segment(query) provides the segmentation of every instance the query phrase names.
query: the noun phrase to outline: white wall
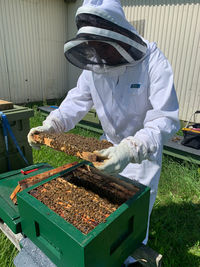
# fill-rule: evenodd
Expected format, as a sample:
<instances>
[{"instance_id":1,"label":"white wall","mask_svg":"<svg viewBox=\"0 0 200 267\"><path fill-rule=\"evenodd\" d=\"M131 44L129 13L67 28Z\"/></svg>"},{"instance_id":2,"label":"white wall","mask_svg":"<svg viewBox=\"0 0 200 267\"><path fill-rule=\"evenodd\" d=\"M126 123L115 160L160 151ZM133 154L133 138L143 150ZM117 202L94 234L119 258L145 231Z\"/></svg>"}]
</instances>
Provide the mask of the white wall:
<instances>
[{"instance_id":1,"label":"white wall","mask_svg":"<svg viewBox=\"0 0 200 267\"><path fill-rule=\"evenodd\" d=\"M68 17L67 15L68 21L68 40L69 40L75 37L77 32L77 28L75 22L75 15L78 8L79 6L80 8L82 1L80 0L78 0L74 3L69 3L68 6ZM70 89L76 86L77 80L82 71L78 68L69 63L68 68L69 86L69 90Z\"/></svg>"},{"instance_id":2,"label":"white wall","mask_svg":"<svg viewBox=\"0 0 200 267\"><path fill-rule=\"evenodd\" d=\"M167 1L151 0L147 1L133 0L121 0L127 17L130 22L134 23L134 21L142 22L144 37L150 41L155 41L160 49L162 50L171 63L174 73L175 86L179 101L180 107L180 119L184 120L188 120L193 111L200 110L200 1L173 0Z\"/></svg>"},{"instance_id":3,"label":"white wall","mask_svg":"<svg viewBox=\"0 0 200 267\"><path fill-rule=\"evenodd\" d=\"M0 89L0 99L6 99L18 103L56 98L62 97L68 88L67 67L67 62L64 56L63 49L64 43L67 39L67 10L68 4L61 0L1 0L0 3Z\"/></svg>"},{"instance_id":4,"label":"white wall","mask_svg":"<svg viewBox=\"0 0 200 267\"><path fill-rule=\"evenodd\" d=\"M68 63L63 54L63 46L65 41L75 37L77 30L75 24L75 14L78 7L82 4L82 0L78 0L74 2L66 2L63 0L0 0L0 99L6 99L17 103L62 97L67 91L75 86L80 72L82 71ZM172 65L174 72L175 85L180 105L180 119L187 120L193 112L200 108L200 9L200 5L199 1L173 0L168 1L150 0L146 1L142 0L121 0L127 18L139 31L147 40L157 42L158 46L164 53Z\"/></svg>"}]
</instances>

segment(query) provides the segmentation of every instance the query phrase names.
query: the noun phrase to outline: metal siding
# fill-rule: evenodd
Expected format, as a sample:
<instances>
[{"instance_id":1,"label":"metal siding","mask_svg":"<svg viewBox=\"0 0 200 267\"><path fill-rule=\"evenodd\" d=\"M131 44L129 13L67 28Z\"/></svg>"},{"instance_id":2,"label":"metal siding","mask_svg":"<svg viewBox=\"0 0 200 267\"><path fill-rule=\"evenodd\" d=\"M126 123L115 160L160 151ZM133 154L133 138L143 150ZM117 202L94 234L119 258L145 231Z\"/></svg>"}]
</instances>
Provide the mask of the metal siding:
<instances>
[{"instance_id":1,"label":"metal siding","mask_svg":"<svg viewBox=\"0 0 200 267\"><path fill-rule=\"evenodd\" d=\"M10 89L8 73L7 66L7 60L5 52L5 44L3 28L1 26L0 29L0 98L10 100ZM4 24L3 23L2 18L2 14L1 1L0 4L0 25Z\"/></svg>"},{"instance_id":2,"label":"metal siding","mask_svg":"<svg viewBox=\"0 0 200 267\"><path fill-rule=\"evenodd\" d=\"M42 84L44 99L49 98L59 98L64 96L68 87L67 68L67 61L64 56L64 44L67 38L67 4L61 0L57 1L50 1L51 5L48 4L50 0L44 0L46 1L41 1L40 10L39 22L40 26L40 36L39 40L40 46L41 66Z\"/></svg>"},{"instance_id":3,"label":"metal siding","mask_svg":"<svg viewBox=\"0 0 200 267\"><path fill-rule=\"evenodd\" d=\"M9 85L7 84L7 88L10 88L10 97L8 89L6 94L0 90L0 98L6 98L11 100L16 103L42 100L61 97L65 94L67 87L67 63L63 53L63 45L67 38L67 4L61 0L1 0L1 23L2 27L1 36L3 31L3 42L7 45L2 46L2 41L0 44L0 48L6 56L7 70L7 75L9 79ZM1 73L6 73L6 64L0 65ZM6 75L2 74L0 78L1 83L6 81Z\"/></svg>"},{"instance_id":4,"label":"metal siding","mask_svg":"<svg viewBox=\"0 0 200 267\"><path fill-rule=\"evenodd\" d=\"M82 1L78 0L74 3L69 3L68 6L68 17L67 15L68 21L68 31L67 40L69 40L75 38L77 32L77 28L75 22L75 15L78 8L79 7L81 6ZM78 77L79 77L82 71L82 70L76 67L70 63L68 63L68 73L69 81L68 86L69 84L69 89L73 88L76 86Z\"/></svg>"},{"instance_id":5,"label":"metal siding","mask_svg":"<svg viewBox=\"0 0 200 267\"><path fill-rule=\"evenodd\" d=\"M128 21L134 24L134 21L145 21L144 38L150 41L155 41L159 47L171 63L174 73L174 77L175 85L180 107L180 119L184 120L188 120L191 114L195 111L200 109L200 62L199 58L200 54L200 10L200 5L199 1L186 1L182 0L168 1L147 1L121 0Z\"/></svg>"},{"instance_id":6,"label":"metal siding","mask_svg":"<svg viewBox=\"0 0 200 267\"><path fill-rule=\"evenodd\" d=\"M0 22L2 26L0 30L0 49L1 53L0 72L0 79L1 85L0 94L0 98L6 98L15 102L23 102L60 97L64 95L67 89L74 87L81 71L67 62L63 55L63 45L65 41L75 36L76 32L75 19L75 15L77 8L81 5L82 1L78 0L74 3L67 4L60 0L0 0ZM193 111L200 109L200 92L199 88L200 82L199 74L200 68L200 63L199 59L200 53L200 28L199 1L159 1L151 0L147 1L131 0L121 0L126 15L129 21L135 25L139 26L138 31L144 34L144 38L157 42L158 46L164 53L172 65L174 72L175 85L180 105L180 119L187 120Z\"/></svg>"}]
</instances>

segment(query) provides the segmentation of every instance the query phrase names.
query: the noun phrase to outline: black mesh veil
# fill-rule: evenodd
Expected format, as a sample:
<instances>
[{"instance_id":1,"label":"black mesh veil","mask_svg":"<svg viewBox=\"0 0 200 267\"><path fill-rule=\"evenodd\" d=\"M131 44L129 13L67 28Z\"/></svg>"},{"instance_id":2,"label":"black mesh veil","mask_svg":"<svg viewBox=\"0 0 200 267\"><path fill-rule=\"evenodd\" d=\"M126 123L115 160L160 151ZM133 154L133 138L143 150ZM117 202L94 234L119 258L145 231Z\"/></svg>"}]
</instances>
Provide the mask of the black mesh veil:
<instances>
[{"instance_id":1,"label":"black mesh veil","mask_svg":"<svg viewBox=\"0 0 200 267\"><path fill-rule=\"evenodd\" d=\"M87 14L81 13L76 16L76 22L78 30L77 37L67 42L64 47L64 52L67 59L73 64L78 67L82 69L87 69L92 70L94 65L97 65L101 67L108 66L119 66L125 64L136 62L142 59L146 52L146 44L140 36L98 16L91 14Z\"/></svg>"},{"instance_id":2,"label":"black mesh veil","mask_svg":"<svg viewBox=\"0 0 200 267\"><path fill-rule=\"evenodd\" d=\"M89 26L93 26L95 27L104 29L119 33L133 40L142 45L146 46L145 42L143 41L141 37L134 33L113 23L112 22L100 17L93 14L87 14L81 13L76 16L76 24L78 29L80 29L82 27Z\"/></svg>"},{"instance_id":3,"label":"black mesh veil","mask_svg":"<svg viewBox=\"0 0 200 267\"><path fill-rule=\"evenodd\" d=\"M101 66L105 65L110 66L116 66L124 64L127 64L128 62L118 51L118 50L113 46L117 44L112 44L105 41L99 40L89 39L91 40L82 39L81 38L82 42L76 43L76 41L71 39L71 43L67 42L73 46L69 49L65 53L66 58L73 64L82 69L86 69L90 70L91 69L91 65L97 65Z\"/></svg>"}]
</instances>

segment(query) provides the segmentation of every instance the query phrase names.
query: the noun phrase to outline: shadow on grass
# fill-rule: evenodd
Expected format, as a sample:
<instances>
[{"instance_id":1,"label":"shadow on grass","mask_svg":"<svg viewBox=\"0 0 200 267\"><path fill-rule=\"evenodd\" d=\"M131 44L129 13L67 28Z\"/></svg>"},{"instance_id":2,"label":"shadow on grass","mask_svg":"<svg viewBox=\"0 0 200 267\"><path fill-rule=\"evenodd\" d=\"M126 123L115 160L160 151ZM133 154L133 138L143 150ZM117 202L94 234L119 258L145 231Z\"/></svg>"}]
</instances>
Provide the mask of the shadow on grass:
<instances>
[{"instance_id":1,"label":"shadow on grass","mask_svg":"<svg viewBox=\"0 0 200 267\"><path fill-rule=\"evenodd\" d=\"M171 266L175 267L177 266L186 267L190 266L195 267L200 267L200 204L187 203L183 202L184 203L177 204L175 203L160 207L155 207L152 212L151 219L150 232L148 245L163 255L163 266Z\"/></svg>"}]
</instances>

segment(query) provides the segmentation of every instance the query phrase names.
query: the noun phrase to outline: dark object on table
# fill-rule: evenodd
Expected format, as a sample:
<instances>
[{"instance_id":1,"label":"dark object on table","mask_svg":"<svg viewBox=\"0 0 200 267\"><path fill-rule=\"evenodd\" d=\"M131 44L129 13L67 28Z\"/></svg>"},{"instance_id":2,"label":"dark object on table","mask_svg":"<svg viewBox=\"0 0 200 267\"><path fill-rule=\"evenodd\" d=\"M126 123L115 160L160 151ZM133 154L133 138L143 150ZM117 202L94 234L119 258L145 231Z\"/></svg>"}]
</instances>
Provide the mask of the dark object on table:
<instances>
[{"instance_id":1,"label":"dark object on table","mask_svg":"<svg viewBox=\"0 0 200 267\"><path fill-rule=\"evenodd\" d=\"M196 149L200 149L200 123L198 123L194 122L194 124L190 124L190 122L191 118L190 119L186 125L185 128L182 129L183 135L184 136L182 141L181 143L182 145L190 147ZM200 111L197 111L193 113L191 117L193 116L195 117L196 114L200 114ZM195 118L194 120L195 122Z\"/></svg>"}]
</instances>

